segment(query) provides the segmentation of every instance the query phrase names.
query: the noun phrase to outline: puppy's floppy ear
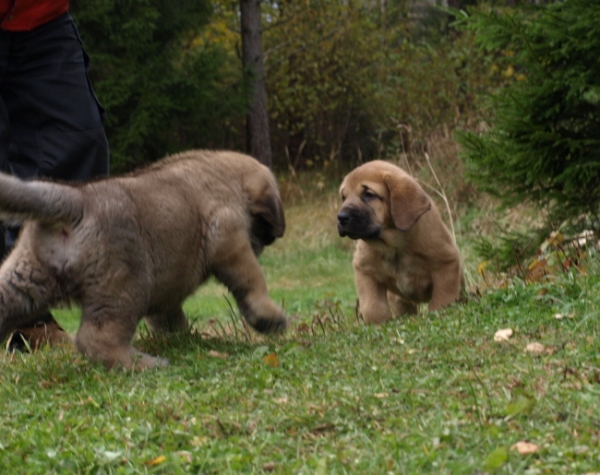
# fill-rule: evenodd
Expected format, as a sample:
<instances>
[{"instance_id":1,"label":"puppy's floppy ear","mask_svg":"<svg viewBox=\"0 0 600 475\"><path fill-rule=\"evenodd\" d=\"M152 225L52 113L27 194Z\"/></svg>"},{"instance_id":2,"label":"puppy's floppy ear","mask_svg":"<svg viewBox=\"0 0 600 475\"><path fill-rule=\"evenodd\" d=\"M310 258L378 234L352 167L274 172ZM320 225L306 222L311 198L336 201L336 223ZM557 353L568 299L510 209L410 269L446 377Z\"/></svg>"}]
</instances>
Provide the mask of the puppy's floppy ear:
<instances>
[{"instance_id":1,"label":"puppy's floppy ear","mask_svg":"<svg viewBox=\"0 0 600 475\"><path fill-rule=\"evenodd\" d=\"M280 196L275 178L267 167L261 165L256 162L252 171L245 176L243 184L243 188L249 203L249 212L252 216L252 234L260 239L263 244L270 244L277 238L282 237L285 231L285 219L282 202Z\"/></svg>"},{"instance_id":2,"label":"puppy's floppy ear","mask_svg":"<svg viewBox=\"0 0 600 475\"><path fill-rule=\"evenodd\" d=\"M272 237L271 242L275 239L283 236L286 227L283 206L279 194L275 188L267 187L261 195L251 202L250 209L250 213L259 218L258 222L262 228L269 228L259 230L254 229L252 230L264 236L271 235Z\"/></svg>"},{"instance_id":3,"label":"puppy's floppy ear","mask_svg":"<svg viewBox=\"0 0 600 475\"><path fill-rule=\"evenodd\" d=\"M429 197L415 180L406 174L386 173L384 176L384 181L389 191L390 201L390 211L392 219L396 228L402 231L406 231L412 227L424 213L428 211L431 207L431 201Z\"/></svg>"}]
</instances>

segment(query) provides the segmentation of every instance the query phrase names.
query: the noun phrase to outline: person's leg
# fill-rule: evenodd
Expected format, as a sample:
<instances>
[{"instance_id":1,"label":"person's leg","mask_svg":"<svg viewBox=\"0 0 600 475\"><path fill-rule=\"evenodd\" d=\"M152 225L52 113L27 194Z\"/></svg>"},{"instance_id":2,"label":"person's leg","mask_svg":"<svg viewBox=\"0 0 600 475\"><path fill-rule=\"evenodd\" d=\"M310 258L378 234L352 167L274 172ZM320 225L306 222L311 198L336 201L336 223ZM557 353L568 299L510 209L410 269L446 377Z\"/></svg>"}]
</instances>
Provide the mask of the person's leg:
<instances>
[{"instance_id":1,"label":"person's leg","mask_svg":"<svg viewBox=\"0 0 600 475\"><path fill-rule=\"evenodd\" d=\"M8 117L5 109L4 102L0 100L0 172L6 173L10 173L10 169L8 163L8 149L10 141ZM8 253L6 247L5 238L6 228L3 222L0 221L0 261L2 261Z\"/></svg>"},{"instance_id":2,"label":"person's leg","mask_svg":"<svg viewBox=\"0 0 600 475\"><path fill-rule=\"evenodd\" d=\"M9 121L8 114L4 102L1 98L2 85L6 76L6 72L8 65L9 52L11 48L10 39L10 33L0 30L0 172L9 173L10 171L8 156L10 143L11 142ZM3 238L5 233L4 223L0 222L0 260L3 260L6 254L5 242Z\"/></svg>"},{"instance_id":3,"label":"person's leg","mask_svg":"<svg viewBox=\"0 0 600 475\"><path fill-rule=\"evenodd\" d=\"M103 110L96 99L87 75L88 58L84 51L74 24L66 13L57 19L39 27L31 32L15 33L7 70L2 89L2 97L6 104L11 126L11 137L16 146L14 156L8 157L13 174L24 178L40 176L69 181L79 181L108 174L108 144L102 124Z\"/></svg>"},{"instance_id":4,"label":"person's leg","mask_svg":"<svg viewBox=\"0 0 600 475\"><path fill-rule=\"evenodd\" d=\"M64 15L30 32L11 33L11 46L1 93L7 109L11 128L11 152L8 159L12 172L21 178L46 177L68 181L81 181L108 174L109 168L109 157L108 144L102 123L104 111L97 100L87 74L89 59L83 48L76 28L69 14ZM12 247L16 238L15 229L8 232L7 247Z\"/></svg>"},{"instance_id":5,"label":"person's leg","mask_svg":"<svg viewBox=\"0 0 600 475\"><path fill-rule=\"evenodd\" d=\"M0 40L0 72L0 97L5 105L8 121L1 121L9 130L9 144L0 143L0 163L3 152L13 174L22 178L46 177L68 181L81 181L109 174L109 153L107 140L102 124L104 111L96 99L87 75L88 58L83 48L76 28L70 16L66 14L30 32L2 33ZM64 340L62 330L49 313L42 318L37 318L26 328L21 329L16 335L21 335L36 345L31 339L40 336L51 342ZM18 234L18 228L10 228L6 234L6 252L10 252ZM13 338L17 345L23 338ZM8 52L2 57L2 49Z\"/></svg>"}]
</instances>

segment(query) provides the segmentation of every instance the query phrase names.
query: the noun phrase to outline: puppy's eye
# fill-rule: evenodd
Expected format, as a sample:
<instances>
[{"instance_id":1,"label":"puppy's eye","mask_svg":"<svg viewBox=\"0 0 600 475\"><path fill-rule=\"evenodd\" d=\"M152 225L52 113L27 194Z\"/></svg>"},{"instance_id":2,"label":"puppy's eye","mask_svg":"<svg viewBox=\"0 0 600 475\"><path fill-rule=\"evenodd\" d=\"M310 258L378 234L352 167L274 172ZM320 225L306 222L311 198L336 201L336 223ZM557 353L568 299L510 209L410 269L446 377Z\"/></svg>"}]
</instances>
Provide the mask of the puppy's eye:
<instances>
[{"instance_id":1,"label":"puppy's eye","mask_svg":"<svg viewBox=\"0 0 600 475\"><path fill-rule=\"evenodd\" d=\"M363 199L368 200L378 199L378 196L374 193L367 189L365 189L363 193Z\"/></svg>"}]
</instances>

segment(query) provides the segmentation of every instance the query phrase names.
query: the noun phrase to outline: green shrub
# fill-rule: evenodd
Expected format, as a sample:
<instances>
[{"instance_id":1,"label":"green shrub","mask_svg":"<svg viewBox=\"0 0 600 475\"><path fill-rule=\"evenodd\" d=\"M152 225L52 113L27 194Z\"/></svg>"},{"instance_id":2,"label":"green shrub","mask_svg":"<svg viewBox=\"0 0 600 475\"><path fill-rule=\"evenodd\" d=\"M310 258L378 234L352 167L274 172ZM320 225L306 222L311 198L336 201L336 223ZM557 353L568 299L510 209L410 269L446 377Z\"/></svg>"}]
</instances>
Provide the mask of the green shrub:
<instances>
[{"instance_id":1,"label":"green shrub","mask_svg":"<svg viewBox=\"0 0 600 475\"><path fill-rule=\"evenodd\" d=\"M430 134L443 135L445 131L469 120L478 113L475 105L478 90L487 90L497 82L498 74L493 72L491 62L474 47L468 34L442 28L449 16L436 9L427 14L435 16L435 29L427 16L417 19L409 16L408 2L390 2L383 12L379 4L338 0L325 0L320 2L293 2L272 11L265 23L264 34L272 139L275 164L302 169L313 166L322 166L341 171L373 158L397 158L399 154L418 154L422 159Z\"/></svg>"},{"instance_id":2,"label":"green shrub","mask_svg":"<svg viewBox=\"0 0 600 475\"><path fill-rule=\"evenodd\" d=\"M529 202L547 211L547 222L555 227L566 221L572 222L586 215L585 225L600 230L600 60L600 3L586 0L568 0L543 7L500 12L476 10L460 22L464 27L474 32L478 43L484 50L501 58L514 79L490 98L491 128L482 133L466 132L459 134L458 139L464 150L468 176L482 189L499 197L504 205L511 206L518 203Z\"/></svg>"},{"instance_id":3,"label":"green shrub","mask_svg":"<svg viewBox=\"0 0 600 475\"><path fill-rule=\"evenodd\" d=\"M174 2L167 0L91 0L73 2L72 9L86 47L92 57L91 77L97 94L109 113L106 128L111 150L111 162L113 171L121 171L142 163L156 160L165 154L193 147L222 147L228 141L232 128L224 126L232 121L245 115L246 94L241 77L241 69L234 71L224 69L225 51L216 45L201 41L201 34L210 16L211 6L207 0Z\"/></svg>"}]
</instances>

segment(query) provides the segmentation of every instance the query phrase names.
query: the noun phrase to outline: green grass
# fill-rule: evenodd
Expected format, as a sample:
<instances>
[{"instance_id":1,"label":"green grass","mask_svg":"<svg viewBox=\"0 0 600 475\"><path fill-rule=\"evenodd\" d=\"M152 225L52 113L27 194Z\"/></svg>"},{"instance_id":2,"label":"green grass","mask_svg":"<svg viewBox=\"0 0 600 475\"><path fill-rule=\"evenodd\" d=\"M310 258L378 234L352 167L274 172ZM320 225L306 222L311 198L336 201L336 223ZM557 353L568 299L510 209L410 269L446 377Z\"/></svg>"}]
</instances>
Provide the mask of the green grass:
<instances>
[{"instance_id":1,"label":"green grass","mask_svg":"<svg viewBox=\"0 0 600 475\"><path fill-rule=\"evenodd\" d=\"M306 201L296 200L287 207L288 235L261 257L272 296L295 318L290 331L285 337L269 339L239 331L221 286L211 282L186 303L186 310L201 331L212 329L211 338L197 333L175 335L167 340L142 333L136 344L145 351L170 358L170 367L142 372L108 371L63 348L46 349L35 354L0 354L0 473L232 473L367 474L584 473L600 471L600 354L598 350L600 302L600 267L595 256L585 273L563 273L550 280L528 285L514 278L500 290L487 291L481 297L434 314L398 319L376 328L359 323L353 315L356 301L351 265L351 244L337 237L334 223L335 197L326 190ZM541 448L529 456L510 449L522 439L537 444ZM77 311L58 311L59 321L73 331L77 325ZM513 328L514 334L507 342L494 342L493 335L500 328ZM523 351L529 342L542 342L547 351L538 355ZM215 319L224 326L210 326Z\"/></svg>"}]
</instances>

